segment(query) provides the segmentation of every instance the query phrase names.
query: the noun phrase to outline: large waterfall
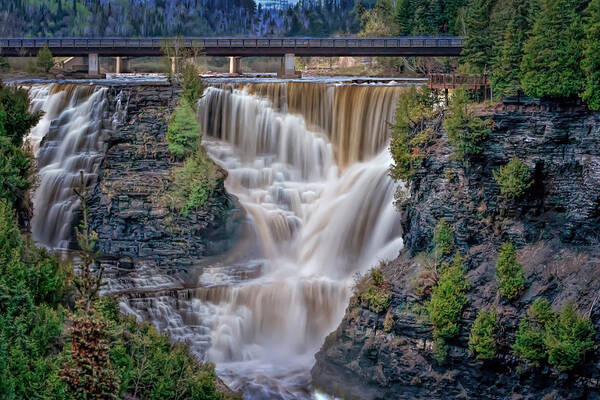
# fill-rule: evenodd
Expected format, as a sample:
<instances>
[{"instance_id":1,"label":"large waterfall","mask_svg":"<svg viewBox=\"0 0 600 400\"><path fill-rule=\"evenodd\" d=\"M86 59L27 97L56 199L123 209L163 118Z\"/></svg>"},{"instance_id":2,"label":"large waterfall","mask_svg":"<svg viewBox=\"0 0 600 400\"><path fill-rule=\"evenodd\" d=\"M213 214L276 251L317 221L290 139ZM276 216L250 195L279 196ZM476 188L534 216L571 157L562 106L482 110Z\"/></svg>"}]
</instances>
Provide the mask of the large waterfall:
<instances>
[{"instance_id":1,"label":"large waterfall","mask_svg":"<svg viewBox=\"0 0 600 400\"><path fill-rule=\"evenodd\" d=\"M390 161L387 144L395 107L401 87L390 85L347 85L338 83L292 82L250 82L233 84L220 81L207 88L198 105L198 118L204 131L203 143L211 157L229 172L225 185L246 210L258 249L247 252L233 251L225 260L198 267L196 281L183 284L163 271L146 271L141 265L137 275L137 290L130 293L116 281L107 285L123 294L122 309L150 322L176 340L185 341L199 358L214 362L221 377L234 389L243 391L245 399L307 399L313 397L309 376L314 357L325 337L341 321L356 275L397 254L403 245L393 203L396 185L388 176ZM83 169L88 186L95 181L105 149L105 137L108 133L106 87L50 84L31 86L32 108L46 112L29 137L37 159L40 181L34 192L33 238L42 245L52 248L66 248L72 237L73 212L80 206L72 193Z\"/></svg>"}]
</instances>

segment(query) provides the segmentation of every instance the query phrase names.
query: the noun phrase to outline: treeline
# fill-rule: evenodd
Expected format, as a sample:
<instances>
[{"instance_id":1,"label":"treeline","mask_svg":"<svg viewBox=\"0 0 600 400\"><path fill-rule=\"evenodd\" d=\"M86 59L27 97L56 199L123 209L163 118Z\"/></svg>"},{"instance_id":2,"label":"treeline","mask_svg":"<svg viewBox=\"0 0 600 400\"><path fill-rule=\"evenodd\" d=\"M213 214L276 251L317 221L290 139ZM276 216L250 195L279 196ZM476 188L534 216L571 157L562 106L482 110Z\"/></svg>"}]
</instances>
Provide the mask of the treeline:
<instances>
[{"instance_id":1,"label":"treeline","mask_svg":"<svg viewBox=\"0 0 600 400\"><path fill-rule=\"evenodd\" d=\"M15 214L27 206L27 193L32 184L32 157L22 145L24 137L40 116L28 113L30 104L26 91L3 86L0 82L0 399L46 399L50 400L93 399L171 399L224 400L230 398L216 390L216 377L213 365L199 363L184 344L172 344L167 336L161 335L149 324L138 324L133 316L122 316L115 298L100 296L102 269L95 260L95 245L97 237L88 227L83 190L78 192L84 206L84 219L76 237L81 251L78 273L74 273L72 265L37 247L31 239L21 233Z\"/></svg>"},{"instance_id":2,"label":"treeline","mask_svg":"<svg viewBox=\"0 0 600 400\"><path fill-rule=\"evenodd\" d=\"M301 1L294 6L284 10L264 8L253 0L3 0L0 4L0 36L103 36L160 37L176 35L202 36L221 35L323 35L357 32L360 27L353 13L354 0Z\"/></svg>"}]
</instances>

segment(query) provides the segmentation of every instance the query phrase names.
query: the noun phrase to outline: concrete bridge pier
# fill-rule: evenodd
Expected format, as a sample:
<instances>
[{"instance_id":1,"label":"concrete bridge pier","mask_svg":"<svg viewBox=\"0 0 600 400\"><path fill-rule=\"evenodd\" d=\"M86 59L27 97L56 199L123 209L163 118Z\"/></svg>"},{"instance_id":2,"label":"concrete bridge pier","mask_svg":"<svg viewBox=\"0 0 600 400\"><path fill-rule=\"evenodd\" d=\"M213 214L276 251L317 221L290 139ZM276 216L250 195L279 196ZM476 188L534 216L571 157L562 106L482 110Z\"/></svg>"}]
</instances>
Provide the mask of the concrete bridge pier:
<instances>
[{"instance_id":1,"label":"concrete bridge pier","mask_svg":"<svg viewBox=\"0 0 600 400\"><path fill-rule=\"evenodd\" d=\"M287 53L282 57L280 70L277 76L284 78L294 78L300 76L295 70L295 55L292 53Z\"/></svg>"},{"instance_id":2,"label":"concrete bridge pier","mask_svg":"<svg viewBox=\"0 0 600 400\"><path fill-rule=\"evenodd\" d=\"M241 57L237 56L232 56L230 57L229 58L229 73L232 74L240 75L242 74L242 70Z\"/></svg>"},{"instance_id":3,"label":"concrete bridge pier","mask_svg":"<svg viewBox=\"0 0 600 400\"><path fill-rule=\"evenodd\" d=\"M98 53L90 53L88 56L88 74L91 75L99 75L99 57Z\"/></svg>"},{"instance_id":4,"label":"concrete bridge pier","mask_svg":"<svg viewBox=\"0 0 600 400\"><path fill-rule=\"evenodd\" d=\"M125 57L115 57L116 64L115 67L115 71L117 74L130 72L129 71L129 59Z\"/></svg>"}]
</instances>

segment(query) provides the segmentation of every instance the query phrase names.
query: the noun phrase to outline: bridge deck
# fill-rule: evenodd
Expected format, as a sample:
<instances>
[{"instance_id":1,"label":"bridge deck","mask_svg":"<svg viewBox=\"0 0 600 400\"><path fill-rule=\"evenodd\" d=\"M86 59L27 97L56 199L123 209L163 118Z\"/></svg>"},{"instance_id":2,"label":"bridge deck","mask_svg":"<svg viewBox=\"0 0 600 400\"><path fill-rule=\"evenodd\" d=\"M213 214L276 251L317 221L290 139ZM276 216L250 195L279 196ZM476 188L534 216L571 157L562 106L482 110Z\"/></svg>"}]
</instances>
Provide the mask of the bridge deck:
<instances>
[{"instance_id":1,"label":"bridge deck","mask_svg":"<svg viewBox=\"0 0 600 400\"><path fill-rule=\"evenodd\" d=\"M180 39L142 38L0 38L0 54L7 56L34 56L40 48L47 44L55 56L78 56L93 53L103 56L157 56L162 54L163 46L172 47L176 45L187 48L201 50L203 54L214 56L281 56L292 53L298 56L458 56L462 48L462 38L458 37L351 37L329 38L235 38L213 37L209 38L193 37L187 37Z\"/></svg>"}]
</instances>

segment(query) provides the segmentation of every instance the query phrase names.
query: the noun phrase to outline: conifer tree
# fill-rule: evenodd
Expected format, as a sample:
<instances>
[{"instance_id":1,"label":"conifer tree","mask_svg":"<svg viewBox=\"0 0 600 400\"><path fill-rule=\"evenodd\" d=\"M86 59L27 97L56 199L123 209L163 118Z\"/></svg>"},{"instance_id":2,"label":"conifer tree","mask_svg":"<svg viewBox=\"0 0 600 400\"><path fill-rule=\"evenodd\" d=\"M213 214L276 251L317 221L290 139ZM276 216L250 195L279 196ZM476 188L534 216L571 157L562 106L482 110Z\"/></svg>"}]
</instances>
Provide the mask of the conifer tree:
<instances>
[{"instance_id":1,"label":"conifer tree","mask_svg":"<svg viewBox=\"0 0 600 400\"><path fill-rule=\"evenodd\" d=\"M584 56L582 65L586 76L584 91L581 97L587 102L589 107L594 110L600 110L600 0L592 0L587 9L585 15L585 27Z\"/></svg>"},{"instance_id":2,"label":"conifer tree","mask_svg":"<svg viewBox=\"0 0 600 400\"><path fill-rule=\"evenodd\" d=\"M583 26L578 11L578 5L569 0L540 0L540 9L536 17L531 36L527 41L524 47L524 54L521 66L522 72L522 87L526 94L537 97L547 96L552 97L569 97L579 94L583 87L584 79L581 63L582 59Z\"/></svg>"},{"instance_id":3,"label":"conifer tree","mask_svg":"<svg viewBox=\"0 0 600 400\"><path fill-rule=\"evenodd\" d=\"M413 30L413 25L414 9L411 0L400 0L398 3L396 13L396 23L398 27L398 35L403 36L407 36L411 34Z\"/></svg>"},{"instance_id":4,"label":"conifer tree","mask_svg":"<svg viewBox=\"0 0 600 400\"><path fill-rule=\"evenodd\" d=\"M36 63L38 68L43 72L48 73L54 65L53 56L47 44L39 50Z\"/></svg>"},{"instance_id":5,"label":"conifer tree","mask_svg":"<svg viewBox=\"0 0 600 400\"><path fill-rule=\"evenodd\" d=\"M493 4L493 0L470 0L467 6L467 12L465 17L466 33L462 54L461 63L465 72L476 73L484 73L490 69L492 62L493 39L490 30L490 21L491 9Z\"/></svg>"},{"instance_id":6,"label":"conifer tree","mask_svg":"<svg viewBox=\"0 0 600 400\"><path fill-rule=\"evenodd\" d=\"M494 63L495 65L491 75L491 82L495 93L501 96L505 95L509 96L517 94L521 88L520 77L520 68L523 52L523 48L529 29L529 24L528 20L529 12L529 3L516 1L511 9L512 15L506 27L498 56Z\"/></svg>"}]
</instances>

